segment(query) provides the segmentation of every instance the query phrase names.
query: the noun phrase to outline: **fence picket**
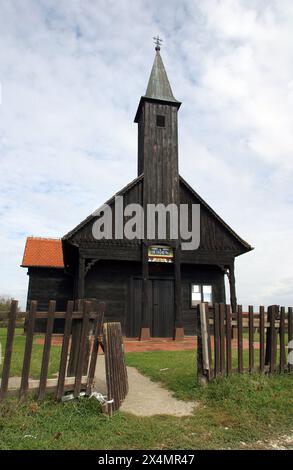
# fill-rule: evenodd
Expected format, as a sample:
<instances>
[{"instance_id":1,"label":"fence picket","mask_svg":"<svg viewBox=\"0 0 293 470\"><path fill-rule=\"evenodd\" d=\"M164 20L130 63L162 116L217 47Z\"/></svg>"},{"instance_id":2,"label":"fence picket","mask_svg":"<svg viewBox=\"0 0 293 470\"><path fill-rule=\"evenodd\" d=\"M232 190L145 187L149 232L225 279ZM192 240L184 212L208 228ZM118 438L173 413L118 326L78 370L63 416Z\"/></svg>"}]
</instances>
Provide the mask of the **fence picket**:
<instances>
[{"instance_id":1,"label":"fence picket","mask_svg":"<svg viewBox=\"0 0 293 470\"><path fill-rule=\"evenodd\" d=\"M72 323L72 318L74 306L74 301L67 301L67 307L65 319L65 324L63 338L60 360L58 380L56 395L57 400L60 400L62 398L64 391L64 387L68 355Z\"/></svg>"},{"instance_id":2,"label":"fence picket","mask_svg":"<svg viewBox=\"0 0 293 470\"><path fill-rule=\"evenodd\" d=\"M220 370L221 374L225 374L225 304L221 303L220 306Z\"/></svg>"},{"instance_id":3,"label":"fence picket","mask_svg":"<svg viewBox=\"0 0 293 470\"><path fill-rule=\"evenodd\" d=\"M253 306L249 306L249 316L248 320L249 328L249 372L253 372L254 368L254 311Z\"/></svg>"},{"instance_id":4,"label":"fence picket","mask_svg":"<svg viewBox=\"0 0 293 470\"><path fill-rule=\"evenodd\" d=\"M285 340L285 307L281 307L280 312L280 325L279 329L280 347L280 361L279 366L280 372L284 372L285 368L286 361Z\"/></svg>"},{"instance_id":5,"label":"fence picket","mask_svg":"<svg viewBox=\"0 0 293 470\"><path fill-rule=\"evenodd\" d=\"M35 322L37 307L37 301L31 301L28 319L26 331L26 338L24 356L23 362L21 383L19 392L20 398L25 397L27 393L29 384L29 376L31 357L32 351L34 330Z\"/></svg>"},{"instance_id":6,"label":"fence picket","mask_svg":"<svg viewBox=\"0 0 293 470\"><path fill-rule=\"evenodd\" d=\"M237 348L238 368L238 372L241 373L243 372L243 319L242 306L238 304L237 313L237 328L238 332L237 339Z\"/></svg>"},{"instance_id":7,"label":"fence picket","mask_svg":"<svg viewBox=\"0 0 293 470\"><path fill-rule=\"evenodd\" d=\"M86 341L89 329L89 315L91 307L91 302L85 301L83 305L83 316L81 333L80 340L78 360L77 365L75 378L74 393L74 397L77 398L80 394L82 378L85 359L86 349L87 346Z\"/></svg>"},{"instance_id":8,"label":"fence picket","mask_svg":"<svg viewBox=\"0 0 293 470\"><path fill-rule=\"evenodd\" d=\"M12 300L11 305L8 322L6 343L2 374L0 396L0 400L4 399L7 393L8 385L9 381L9 377L11 362L13 348L13 344L15 331L16 319L18 306L18 302L16 300Z\"/></svg>"},{"instance_id":9,"label":"fence picket","mask_svg":"<svg viewBox=\"0 0 293 470\"><path fill-rule=\"evenodd\" d=\"M53 331L54 323L54 316L56 308L56 301L51 300L49 303L47 322L46 332L44 344L42 363L41 367L40 380L39 385L38 400L43 400L46 392L47 379L48 373L50 355L52 335Z\"/></svg>"},{"instance_id":10,"label":"fence picket","mask_svg":"<svg viewBox=\"0 0 293 470\"><path fill-rule=\"evenodd\" d=\"M288 311L288 344L292 344L291 343L293 340L293 308L289 306ZM292 347L288 347L288 371L291 372L293 371L293 345L290 346Z\"/></svg>"},{"instance_id":11,"label":"fence picket","mask_svg":"<svg viewBox=\"0 0 293 470\"><path fill-rule=\"evenodd\" d=\"M275 372L276 366L276 352L277 346L276 342L277 338L275 324L276 316L278 312L278 306L274 305L268 307L268 321L270 326L267 331L267 343L266 360L266 364L269 364L269 369L270 373Z\"/></svg>"},{"instance_id":12,"label":"fence picket","mask_svg":"<svg viewBox=\"0 0 293 470\"><path fill-rule=\"evenodd\" d=\"M231 313L231 309L230 305L226 305L226 367L227 375L231 374L232 368L232 334Z\"/></svg>"},{"instance_id":13,"label":"fence picket","mask_svg":"<svg viewBox=\"0 0 293 470\"><path fill-rule=\"evenodd\" d=\"M220 333L219 318L220 314L219 311L220 307L218 303L216 303L214 307L214 375L215 377L219 374L220 370Z\"/></svg>"},{"instance_id":14,"label":"fence picket","mask_svg":"<svg viewBox=\"0 0 293 470\"><path fill-rule=\"evenodd\" d=\"M265 368L265 316L264 307L260 305L259 310L259 330L260 348L259 352L260 356L260 372L264 372Z\"/></svg>"}]
</instances>

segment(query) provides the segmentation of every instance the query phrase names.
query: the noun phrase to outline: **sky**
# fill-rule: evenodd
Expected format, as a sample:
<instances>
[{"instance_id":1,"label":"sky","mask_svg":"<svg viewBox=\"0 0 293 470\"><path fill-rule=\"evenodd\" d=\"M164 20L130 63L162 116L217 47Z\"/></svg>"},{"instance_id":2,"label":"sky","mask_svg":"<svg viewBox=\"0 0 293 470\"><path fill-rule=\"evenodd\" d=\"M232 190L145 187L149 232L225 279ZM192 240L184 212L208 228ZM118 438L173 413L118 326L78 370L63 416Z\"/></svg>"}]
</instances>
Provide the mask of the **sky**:
<instances>
[{"instance_id":1,"label":"sky","mask_svg":"<svg viewBox=\"0 0 293 470\"><path fill-rule=\"evenodd\" d=\"M237 300L244 305L276 304L293 305L293 117L292 113L293 97L293 0L114 0L0 0L0 75L1 93L0 116L0 171L1 179L0 202L0 295L14 296L25 307L28 278L25 269L20 267L26 236L61 237L137 175L137 128L133 121L140 97L145 92L154 56L153 36L159 34L163 39L162 56L175 97L183 103L179 112L179 172L188 182L239 235L256 249L236 259Z\"/></svg>"}]
</instances>

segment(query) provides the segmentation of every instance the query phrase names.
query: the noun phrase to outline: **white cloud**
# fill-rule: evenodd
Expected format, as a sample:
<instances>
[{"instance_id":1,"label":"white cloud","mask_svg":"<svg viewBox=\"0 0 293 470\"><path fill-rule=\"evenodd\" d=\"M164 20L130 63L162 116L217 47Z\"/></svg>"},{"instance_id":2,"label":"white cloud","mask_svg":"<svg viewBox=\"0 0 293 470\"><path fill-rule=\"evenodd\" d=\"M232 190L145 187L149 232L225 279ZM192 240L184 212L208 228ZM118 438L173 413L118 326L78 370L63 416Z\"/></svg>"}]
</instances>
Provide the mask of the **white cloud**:
<instances>
[{"instance_id":1,"label":"white cloud","mask_svg":"<svg viewBox=\"0 0 293 470\"><path fill-rule=\"evenodd\" d=\"M0 252L1 260L1 290L24 300L26 289L25 271L19 268L26 236L31 234L45 236L62 236L136 175L136 127L133 120L140 96L144 93L153 58L152 35L159 33L164 37L163 57L175 96L183 102L179 117L180 167L183 175L229 224L255 247L255 251L237 259L238 298L243 303L292 303L293 256L290 249L293 232L292 214L293 130L292 108L293 98L293 54L291 46L293 6L291 1L231 0L170 1L158 3L150 0L104 1L3 1L0 6L1 43L0 48L0 79L2 87L2 103L0 107L0 154L1 176L0 210L1 218Z\"/></svg>"}]
</instances>

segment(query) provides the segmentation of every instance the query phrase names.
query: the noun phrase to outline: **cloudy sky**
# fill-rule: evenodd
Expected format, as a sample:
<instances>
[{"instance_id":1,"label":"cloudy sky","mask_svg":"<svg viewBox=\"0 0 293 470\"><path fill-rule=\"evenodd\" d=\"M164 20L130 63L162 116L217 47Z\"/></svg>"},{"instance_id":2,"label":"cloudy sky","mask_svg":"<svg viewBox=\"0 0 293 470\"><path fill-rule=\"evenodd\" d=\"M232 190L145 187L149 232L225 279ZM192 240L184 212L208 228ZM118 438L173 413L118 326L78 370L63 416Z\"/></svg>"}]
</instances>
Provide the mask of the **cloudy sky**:
<instances>
[{"instance_id":1,"label":"cloudy sky","mask_svg":"<svg viewBox=\"0 0 293 470\"><path fill-rule=\"evenodd\" d=\"M137 130L133 120L140 97L145 91L154 56L152 37L159 33L164 40L162 55L175 97L183 103L179 113L180 173L211 206L245 239L255 247L254 251L237 259L238 301L244 304L293 304L293 181L293 4L292 0L114 0L0 0L0 79L2 92L0 110L0 151L1 179L0 202L0 293L17 297L25 305L27 282L26 269L20 268L26 236L61 237L113 194L136 176Z\"/></svg>"}]
</instances>

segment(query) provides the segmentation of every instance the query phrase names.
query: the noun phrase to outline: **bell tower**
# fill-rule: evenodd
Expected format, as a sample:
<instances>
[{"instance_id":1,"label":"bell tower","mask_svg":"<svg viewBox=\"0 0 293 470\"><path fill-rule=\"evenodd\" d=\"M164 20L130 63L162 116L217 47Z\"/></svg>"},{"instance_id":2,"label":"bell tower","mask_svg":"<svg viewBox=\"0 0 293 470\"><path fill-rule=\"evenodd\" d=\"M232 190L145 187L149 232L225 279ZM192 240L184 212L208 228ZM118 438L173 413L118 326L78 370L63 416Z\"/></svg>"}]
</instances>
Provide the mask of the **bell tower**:
<instances>
[{"instance_id":1,"label":"bell tower","mask_svg":"<svg viewBox=\"0 0 293 470\"><path fill-rule=\"evenodd\" d=\"M180 202L179 191L178 154L178 125L177 114L181 103L174 97L160 53L160 38L155 37L155 57L145 95L141 97L135 119L138 126L138 176L143 175L143 199L144 215L149 204L163 204L167 206L175 203L179 209ZM164 244L172 248L174 255L173 261L174 271L174 314L173 318L174 332L174 338L178 339L184 336L181 300L181 285L180 258L181 249L179 240L170 239L167 234L167 239L159 240L157 236L155 240L144 239L142 245L142 318L140 339L148 339L150 335L150 314L151 310L149 281L150 277L148 249L154 243Z\"/></svg>"}]
</instances>

